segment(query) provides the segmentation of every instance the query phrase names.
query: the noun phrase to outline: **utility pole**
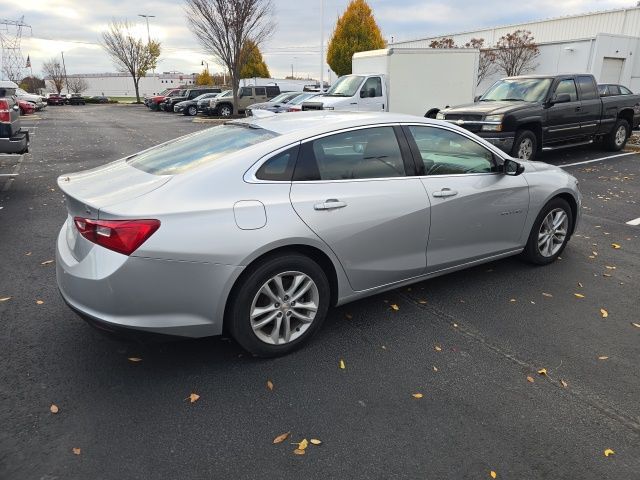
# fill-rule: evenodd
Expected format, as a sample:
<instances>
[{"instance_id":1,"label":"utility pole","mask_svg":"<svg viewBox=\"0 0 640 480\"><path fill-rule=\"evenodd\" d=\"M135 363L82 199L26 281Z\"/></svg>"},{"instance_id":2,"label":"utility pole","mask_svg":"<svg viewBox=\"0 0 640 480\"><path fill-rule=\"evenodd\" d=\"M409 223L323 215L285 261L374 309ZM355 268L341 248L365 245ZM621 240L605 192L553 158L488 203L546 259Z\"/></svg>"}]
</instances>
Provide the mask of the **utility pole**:
<instances>
[{"instance_id":1,"label":"utility pole","mask_svg":"<svg viewBox=\"0 0 640 480\"><path fill-rule=\"evenodd\" d=\"M321 29L320 52L320 93L324 93L324 33L324 0L320 0L321 2L321 26L320 31Z\"/></svg>"},{"instance_id":2,"label":"utility pole","mask_svg":"<svg viewBox=\"0 0 640 480\"><path fill-rule=\"evenodd\" d=\"M70 92L68 83L68 79L65 62L64 57L64 52L61 52L63 67L65 78L66 85L67 89L67 93L69 93Z\"/></svg>"},{"instance_id":3,"label":"utility pole","mask_svg":"<svg viewBox=\"0 0 640 480\"><path fill-rule=\"evenodd\" d=\"M148 36L148 46L150 43L150 33L149 22L149 18L155 18L155 15L139 14L137 15L146 19L146 23ZM153 70L154 76L155 74L155 66Z\"/></svg>"}]
</instances>

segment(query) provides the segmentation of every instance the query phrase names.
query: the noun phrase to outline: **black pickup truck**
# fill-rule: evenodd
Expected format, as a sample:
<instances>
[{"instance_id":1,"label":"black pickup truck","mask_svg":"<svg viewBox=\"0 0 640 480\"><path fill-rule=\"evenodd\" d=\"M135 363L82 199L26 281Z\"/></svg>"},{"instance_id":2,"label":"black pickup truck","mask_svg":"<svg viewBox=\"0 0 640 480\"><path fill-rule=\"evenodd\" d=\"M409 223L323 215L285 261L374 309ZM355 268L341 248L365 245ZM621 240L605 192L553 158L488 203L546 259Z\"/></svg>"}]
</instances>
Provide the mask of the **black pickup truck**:
<instances>
[{"instance_id":1,"label":"black pickup truck","mask_svg":"<svg viewBox=\"0 0 640 480\"><path fill-rule=\"evenodd\" d=\"M450 107L442 110L437 114L437 118L460 125L502 149L514 157L529 160L533 159L539 152L592 143L601 140L607 149L614 151L623 149L632 129L640 124L640 95L600 97L594 77L587 74L547 76L542 75L511 77L499 80L472 104Z\"/></svg>"}]
</instances>

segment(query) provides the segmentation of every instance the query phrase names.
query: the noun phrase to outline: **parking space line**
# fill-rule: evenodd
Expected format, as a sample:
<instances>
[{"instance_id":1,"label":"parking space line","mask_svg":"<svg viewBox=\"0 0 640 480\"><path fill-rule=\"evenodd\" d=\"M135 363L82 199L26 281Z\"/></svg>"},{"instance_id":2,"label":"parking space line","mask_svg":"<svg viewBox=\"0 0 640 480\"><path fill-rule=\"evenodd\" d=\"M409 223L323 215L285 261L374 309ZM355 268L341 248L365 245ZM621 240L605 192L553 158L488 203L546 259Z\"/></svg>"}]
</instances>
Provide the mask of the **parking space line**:
<instances>
[{"instance_id":1,"label":"parking space line","mask_svg":"<svg viewBox=\"0 0 640 480\"><path fill-rule=\"evenodd\" d=\"M632 155L636 155L638 152L628 152L626 153L618 154L585 161L566 164L556 165L561 168L562 168L582 165L606 160L625 156Z\"/></svg>"},{"instance_id":2,"label":"parking space line","mask_svg":"<svg viewBox=\"0 0 640 480\"><path fill-rule=\"evenodd\" d=\"M21 167L21 164L24 158L24 155L19 155L18 161L12 173L4 175L0 175L0 177L10 177L6 181L4 185L0 190L3 193L8 191L13 183L15 179L18 175Z\"/></svg>"},{"instance_id":3,"label":"parking space line","mask_svg":"<svg viewBox=\"0 0 640 480\"><path fill-rule=\"evenodd\" d=\"M636 226L640 225L640 217L635 219L626 222L627 225Z\"/></svg>"}]
</instances>

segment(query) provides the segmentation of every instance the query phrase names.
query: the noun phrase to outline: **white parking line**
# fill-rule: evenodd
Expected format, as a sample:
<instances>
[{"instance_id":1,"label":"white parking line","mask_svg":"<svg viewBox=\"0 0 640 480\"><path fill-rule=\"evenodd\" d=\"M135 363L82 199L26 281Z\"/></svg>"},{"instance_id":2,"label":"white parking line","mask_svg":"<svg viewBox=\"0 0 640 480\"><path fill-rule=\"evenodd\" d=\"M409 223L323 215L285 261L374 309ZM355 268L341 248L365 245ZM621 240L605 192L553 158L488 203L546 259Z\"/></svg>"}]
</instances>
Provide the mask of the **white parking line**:
<instances>
[{"instance_id":1,"label":"white parking line","mask_svg":"<svg viewBox=\"0 0 640 480\"><path fill-rule=\"evenodd\" d=\"M569 167L598 162L606 160L625 156L638 154L635 152L628 152L626 153L618 154L600 158L578 162L567 164L557 165L561 168Z\"/></svg>"},{"instance_id":2,"label":"white parking line","mask_svg":"<svg viewBox=\"0 0 640 480\"><path fill-rule=\"evenodd\" d=\"M640 217L635 219L626 222L627 225L636 226L640 225Z\"/></svg>"}]
</instances>

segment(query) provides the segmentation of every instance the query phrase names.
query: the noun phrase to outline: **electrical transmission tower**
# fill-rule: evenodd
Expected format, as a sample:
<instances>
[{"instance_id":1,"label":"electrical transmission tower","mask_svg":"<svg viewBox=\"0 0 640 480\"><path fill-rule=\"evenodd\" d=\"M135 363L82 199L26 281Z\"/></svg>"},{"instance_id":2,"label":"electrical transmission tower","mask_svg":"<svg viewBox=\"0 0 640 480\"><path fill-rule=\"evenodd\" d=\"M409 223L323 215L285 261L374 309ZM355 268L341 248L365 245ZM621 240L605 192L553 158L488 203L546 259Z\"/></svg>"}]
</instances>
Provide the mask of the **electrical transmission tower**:
<instances>
[{"instance_id":1,"label":"electrical transmission tower","mask_svg":"<svg viewBox=\"0 0 640 480\"><path fill-rule=\"evenodd\" d=\"M31 26L24 23L24 16L17 20L0 19L0 43L2 50L2 63L0 71L0 78L5 78L17 83L23 78L22 72L25 67L25 60L22 54L20 46L23 31L23 27L31 29Z\"/></svg>"}]
</instances>

